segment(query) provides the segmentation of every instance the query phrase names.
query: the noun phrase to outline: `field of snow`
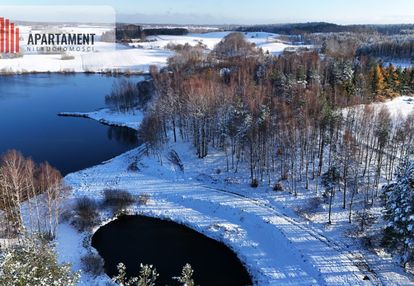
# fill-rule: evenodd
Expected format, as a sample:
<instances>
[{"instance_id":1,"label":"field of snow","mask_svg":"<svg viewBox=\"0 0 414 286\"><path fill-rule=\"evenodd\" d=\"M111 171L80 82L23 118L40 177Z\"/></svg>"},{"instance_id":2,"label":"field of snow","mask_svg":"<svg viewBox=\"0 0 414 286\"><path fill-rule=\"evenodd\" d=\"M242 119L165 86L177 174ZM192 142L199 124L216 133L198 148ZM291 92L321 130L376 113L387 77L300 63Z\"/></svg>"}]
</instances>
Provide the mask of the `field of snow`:
<instances>
[{"instance_id":1,"label":"field of snow","mask_svg":"<svg viewBox=\"0 0 414 286\"><path fill-rule=\"evenodd\" d=\"M246 187L241 193L221 191L226 187L208 182L213 170L198 165L214 166L214 157L210 158L211 162L192 160L190 155L185 161L186 170L184 174L169 165L161 166L155 158L145 158L141 163L146 166L142 172L132 173L127 171L128 165L136 155L137 149L101 165L65 177L66 182L74 188L74 197L87 196L99 198L104 188L118 188L127 190L135 194L145 193L150 195L151 203L146 206L131 209L131 213L138 213L154 217L167 218L186 225L208 236L223 242L235 251L244 263L258 285L372 285L363 280L364 274L354 264L350 252L338 250L324 237L304 224L295 221L285 214L283 208L268 206L265 201L245 196L250 190ZM73 255L82 251L79 247L83 236L76 238L74 234L69 242L65 234L73 232L66 226L61 226L66 229L58 240L58 251L61 261L70 261L79 270L79 256ZM187 154L192 154L193 150L180 146L172 146L182 158ZM85 276L82 285L91 285L90 277ZM108 222L111 217L102 218Z\"/></svg>"},{"instance_id":2,"label":"field of snow","mask_svg":"<svg viewBox=\"0 0 414 286\"><path fill-rule=\"evenodd\" d=\"M190 34L183 36L154 36L148 37L149 42L141 42L130 45L146 48L155 49L165 48L169 44L179 45L178 44L183 45L187 43L194 46L200 43L204 44L208 49L212 49L226 36L231 32L209 32L211 33L195 34ZM255 44L258 48L262 48L266 52L268 52L274 55L280 54L285 48L297 48L298 46L289 45L278 40L279 35L271 33L261 32L246 32L244 35L248 41Z\"/></svg>"},{"instance_id":3,"label":"field of snow","mask_svg":"<svg viewBox=\"0 0 414 286\"><path fill-rule=\"evenodd\" d=\"M95 33L96 37L93 52L89 51L68 52L64 53L72 57L62 57L63 53L47 54L41 54L36 51L28 51L26 45L22 41L21 48L23 57L11 58L5 57L0 60L0 74L23 73L48 72L111 72L109 71L122 72L147 73L150 65L155 65L161 67L166 65L167 58L173 55L173 52L163 49L136 49L126 45L103 42L99 41L100 36L110 29L105 26L83 25L73 26L53 27L55 30L67 33ZM22 39L27 39L30 32L35 32L37 28L23 25L20 26Z\"/></svg>"},{"instance_id":4,"label":"field of snow","mask_svg":"<svg viewBox=\"0 0 414 286\"><path fill-rule=\"evenodd\" d=\"M315 192L300 192L297 198L288 192L273 192L269 186L264 185L254 190L249 186L248 169L242 166L237 174L225 172L225 155L221 152L212 150L204 160L198 160L192 147L185 143L171 143L157 156L142 156L139 161L140 171L136 172L128 171L128 167L142 152L142 147L130 151L98 166L67 175L64 181L74 189L70 201L80 197L87 196L97 199L101 198L103 189L111 188L127 190L134 194L150 194L150 203L144 206L135 206L129 210L131 214L137 213L149 216L169 219L185 225L224 243L234 251L246 266L256 285L413 285L413 277L403 271L389 255L384 254L376 255L363 248L358 241L345 236L344 232L351 228L347 221L347 212L338 207L334 208L333 216L335 223L329 227L326 223L326 210L322 209L314 214L313 218L305 218L298 215L298 208L303 207ZM83 245L84 235L80 235L69 225L61 223L57 246L60 261L71 262L76 270L81 269L80 258L87 250ZM87 117L115 125L138 127L138 122L142 117L131 114L119 115L102 110L95 113L86 113ZM412 106L408 98L402 97L386 103L394 112ZM166 159L169 150L175 150L179 155L184 165L183 173ZM95 277L83 275L80 285L96 285L110 280L106 275ZM103 225L113 219L112 213L102 213ZM315 182L311 182L309 189L313 190Z\"/></svg>"},{"instance_id":5,"label":"field of snow","mask_svg":"<svg viewBox=\"0 0 414 286\"><path fill-rule=\"evenodd\" d=\"M62 54L39 54L32 52L24 54L22 57L14 58L4 58L0 60L0 74L46 72L106 72L110 71L123 72L147 73L151 64L160 67L166 66L168 57L172 56L173 52L165 48L169 44L186 44L195 45L199 43L205 44L208 49L213 49L215 45L231 32L210 32L201 34L191 34L184 36L154 36L148 37L149 41L136 43L127 45L96 42L94 47L96 52L77 52L67 53L74 58L62 58ZM301 46L292 46L278 40L278 35L269 33L259 32L250 32L245 34L246 39L265 51L277 56L287 48L297 48ZM88 32L95 31L96 27L66 27L62 29L68 32ZM106 28L98 28L99 33L105 32ZM26 34L31 28L23 27ZM24 45L21 50L25 50Z\"/></svg>"},{"instance_id":6,"label":"field of snow","mask_svg":"<svg viewBox=\"0 0 414 286\"><path fill-rule=\"evenodd\" d=\"M390 112L391 116L395 118L400 117L398 116L405 117L409 115L409 114L414 112L414 97L406 96L399 96L392 100L387 101L383 103L377 103L373 104L374 107L379 108L383 107L383 106L387 107Z\"/></svg>"},{"instance_id":7,"label":"field of snow","mask_svg":"<svg viewBox=\"0 0 414 286\"><path fill-rule=\"evenodd\" d=\"M0 73L19 73L42 72L100 72L113 71L128 72L147 73L151 65L155 65L160 67L166 65L167 58L174 54L168 50L144 49L129 49L121 49L113 51L108 51L92 53L74 54L72 59L62 59L60 55L39 55L35 54L27 55L19 58L9 59L0 59Z\"/></svg>"}]
</instances>

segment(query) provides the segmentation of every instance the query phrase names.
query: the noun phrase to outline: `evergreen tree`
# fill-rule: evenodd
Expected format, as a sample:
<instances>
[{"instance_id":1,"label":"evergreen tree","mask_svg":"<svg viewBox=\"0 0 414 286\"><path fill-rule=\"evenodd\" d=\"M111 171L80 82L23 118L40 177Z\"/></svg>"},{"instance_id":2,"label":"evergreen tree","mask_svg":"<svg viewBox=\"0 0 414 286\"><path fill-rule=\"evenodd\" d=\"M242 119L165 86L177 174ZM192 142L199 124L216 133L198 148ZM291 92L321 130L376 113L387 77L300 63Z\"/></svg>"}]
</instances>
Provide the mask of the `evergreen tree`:
<instances>
[{"instance_id":1,"label":"evergreen tree","mask_svg":"<svg viewBox=\"0 0 414 286\"><path fill-rule=\"evenodd\" d=\"M51 245L44 241L36 238L25 238L20 244L14 247L6 249L0 256L0 285L27 286L25 285L40 286L48 285L53 286L72 286L76 285L79 279L79 273L71 273L71 268L69 264L59 265L56 255Z\"/></svg>"},{"instance_id":2,"label":"evergreen tree","mask_svg":"<svg viewBox=\"0 0 414 286\"><path fill-rule=\"evenodd\" d=\"M386 228L383 242L387 245L397 250L401 255L401 261L404 265L409 262L414 261L414 177L414 161L410 161L405 166L400 169L396 182L384 187L384 191L386 200L386 211L384 216L388 223Z\"/></svg>"}]
</instances>

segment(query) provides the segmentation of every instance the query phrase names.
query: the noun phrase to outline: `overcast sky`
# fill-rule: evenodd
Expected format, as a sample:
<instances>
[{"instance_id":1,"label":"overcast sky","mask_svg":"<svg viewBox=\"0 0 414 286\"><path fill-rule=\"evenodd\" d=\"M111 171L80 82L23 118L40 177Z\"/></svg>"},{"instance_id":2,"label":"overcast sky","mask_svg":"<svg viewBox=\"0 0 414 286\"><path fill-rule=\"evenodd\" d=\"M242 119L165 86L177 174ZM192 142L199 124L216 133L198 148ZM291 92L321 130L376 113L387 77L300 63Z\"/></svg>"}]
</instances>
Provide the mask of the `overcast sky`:
<instances>
[{"instance_id":1,"label":"overcast sky","mask_svg":"<svg viewBox=\"0 0 414 286\"><path fill-rule=\"evenodd\" d=\"M364 23L381 24L404 23L414 23L414 0L287 0L283 1L277 0L156 0L72 0L68 1L56 0L38 0L34 1L26 0L0 0L0 5L111 5L117 13L118 20L143 23L198 24L249 24L272 23L284 23L318 21L332 22L342 24L359 24Z\"/></svg>"}]
</instances>

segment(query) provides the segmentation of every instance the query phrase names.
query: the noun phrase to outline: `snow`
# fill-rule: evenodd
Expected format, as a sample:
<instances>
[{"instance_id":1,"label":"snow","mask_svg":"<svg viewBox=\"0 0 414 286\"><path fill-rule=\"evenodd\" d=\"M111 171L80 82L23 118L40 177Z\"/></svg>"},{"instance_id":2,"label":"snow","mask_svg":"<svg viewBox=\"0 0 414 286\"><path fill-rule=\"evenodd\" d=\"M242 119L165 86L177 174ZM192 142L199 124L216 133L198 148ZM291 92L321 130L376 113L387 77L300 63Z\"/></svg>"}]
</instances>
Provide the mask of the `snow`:
<instances>
[{"instance_id":1,"label":"snow","mask_svg":"<svg viewBox=\"0 0 414 286\"><path fill-rule=\"evenodd\" d=\"M124 50L120 50L104 53L93 53L82 56L83 68L85 70L97 71L104 70L115 70L139 72L145 73L149 72L149 67L152 65L162 67L166 65L167 58L173 55L173 53L169 51L160 49L145 50L147 49L126 49Z\"/></svg>"},{"instance_id":2,"label":"snow","mask_svg":"<svg viewBox=\"0 0 414 286\"><path fill-rule=\"evenodd\" d=\"M82 117L93 119L107 125L114 125L124 127L128 127L134 129L138 129L143 119L144 115L142 111L137 109L132 111L125 112L113 111L107 108L104 108L99 110L91 112L61 112L57 115L61 116Z\"/></svg>"},{"instance_id":3,"label":"snow","mask_svg":"<svg viewBox=\"0 0 414 286\"><path fill-rule=\"evenodd\" d=\"M4 58L0 60L0 74L15 73L58 72L121 72L148 73L150 65L154 65L160 68L166 66L168 58L175 54L171 51L166 49L167 44L183 44L187 43L194 46L200 43L205 44L208 49L212 49L231 31L225 32L219 32L215 31L206 33L198 34L194 33L183 36L150 36L146 42L140 42L127 45L108 43L97 41L94 46L95 52L73 52L67 53L74 58L62 60L62 54L39 54L35 52L26 52L22 57L12 58ZM274 55L278 55L287 48L292 49L310 46L304 46L290 45L279 40L279 35L270 33L257 32L244 33L247 40L256 44L257 48L262 48L264 52L268 52ZM84 32L82 33L94 32L100 35L109 28L90 26L77 26L75 27L65 27L61 29L67 32ZM23 32L28 33L30 30L30 26L22 26ZM20 48L25 51L25 45Z\"/></svg>"},{"instance_id":4,"label":"snow","mask_svg":"<svg viewBox=\"0 0 414 286\"><path fill-rule=\"evenodd\" d=\"M144 73L148 73L150 65L154 65L161 67L166 65L167 58L173 55L171 51L156 49L139 49L125 48L120 50L97 52L95 53L73 54L74 59L62 60L60 55L47 55L31 54L18 58L0 60L0 73L17 73L40 72L97 72L116 71Z\"/></svg>"},{"instance_id":5,"label":"snow","mask_svg":"<svg viewBox=\"0 0 414 286\"><path fill-rule=\"evenodd\" d=\"M200 43L204 44L207 48L211 50L226 36L232 32L229 31L225 32L212 32L199 34L193 33L183 36L168 35L158 36L149 36L147 42L142 42L131 44L132 46L141 47L147 49L160 49L164 48L169 44L179 45L178 44L183 45L187 43L194 46ZM243 33L248 41L255 44L258 48L262 48L264 52L268 52L276 55L281 53L285 48L297 48L302 46L290 45L278 40L279 35L277 34L261 32L247 32Z\"/></svg>"},{"instance_id":6,"label":"snow","mask_svg":"<svg viewBox=\"0 0 414 286\"><path fill-rule=\"evenodd\" d=\"M65 204L68 209L77 197L88 196L98 199L102 197L102 190L108 188L124 189L135 194L145 193L150 195L150 201L146 206L134 206L128 211L149 216L170 219L187 226L224 243L234 251L253 277L254 285L374 285L414 285L412 277L402 271L389 255L380 251L373 253L365 250L351 238L343 236L350 227L347 221L347 213L336 204L333 211L334 225L326 226L326 211L323 207L307 218L298 215L298 209L306 204L315 192L300 192L297 198L286 192L273 192L269 186L263 185L256 189L250 188L247 174L248 170L242 166L237 174L217 170L225 170L224 154L214 150L203 160L196 159L193 148L183 142L167 144L159 156L142 157L139 172L128 171L128 166L136 159L143 147L135 149L94 167L67 175L64 181L73 188L73 194ZM0 70L8 72L85 71L100 71L113 70L147 72L150 65L164 66L167 60L173 53L164 48L168 43L197 44L200 40L211 50L228 32L214 32L203 34L191 34L184 36L166 36L154 37L152 42L134 43L141 48L118 45L117 50L112 50L103 43L99 43L100 52L88 54L76 53L73 60L61 60L59 55L26 55L22 58L0 60ZM63 221L59 226L56 248L61 262L71 262L74 270L81 270L80 258L88 251L85 247L91 237L85 233L79 233ZM107 124L138 129L144 115L142 111L136 110L127 113L115 112L107 108L87 113L65 112L59 115L85 117ZM266 33L247 33L246 38L270 53L277 54L290 46L278 40L278 35ZM387 102L375 104L378 108L386 105L394 116L407 116L414 109L414 102L411 97L403 96ZM103 285L110 280L108 276L91 277L83 273L80 285ZM170 149L176 150L184 164L184 173L170 164L166 158ZM106 223L113 219L111 212L101 212L102 221ZM314 190L315 182L310 182L310 189ZM371 280L362 280L366 274Z\"/></svg>"},{"instance_id":7,"label":"snow","mask_svg":"<svg viewBox=\"0 0 414 286\"><path fill-rule=\"evenodd\" d=\"M390 113L392 119L395 120L405 119L408 115L413 114L414 110L414 97L410 96L398 96L398 97L381 102L373 103L369 104L378 112L381 108L387 108ZM366 106L362 104L351 108L356 108L357 110L362 109ZM345 117L348 108L342 109Z\"/></svg>"},{"instance_id":8,"label":"snow","mask_svg":"<svg viewBox=\"0 0 414 286\"><path fill-rule=\"evenodd\" d=\"M74 197L85 196L99 197L102 189L110 187L124 189L136 194L141 193L150 194L152 204L132 210L148 216L168 218L186 225L213 238L224 242L237 253L259 285L344 285L349 282L358 285L366 285L362 280L363 276L346 255L338 252L323 241L309 233L303 226L295 226L279 210L269 208L247 197L243 197L201 184L195 179L195 173L190 172L184 175L176 173L171 166L163 167L152 158L146 158L142 163L147 167L143 172L132 173L125 170L137 150L133 150L102 165L67 176L65 181L74 188ZM191 150L181 150L180 155L191 154ZM190 166L191 171L201 166ZM84 281L86 286L90 281Z\"/></svg>"},{"instance_id":9,"label":"snow","mask_svg":"<svg viewBox=\"0 0 414 286\"><path fill-rule=\"evenodd\" d=\"M232 249L246 266L254 281L254 285L356 285L412 285L412 279L387 255L377 255L361 249L360 245L349 238L343 238L343 232L346 227L347 212L334 208L335 224L329 228L323 223L326 219L326 210L315 214L316 220L307 220L296 214L295 209L300 205L304 205L312 193L301 194L296 198L287 192L276 193L268 186L261 186L256 189L250 188L246 174L249 170L241 168L237 174L225 172L225 161L223 152L212 151L203 161L196 158L193 148L184 142L168 144L158 156L143 156L139 163L141 171L135 172L127 170L130 163L134 162L143 147L135 149L94 167L67 175L64 181L74 189L71 200L84 196L88 196L98 199L102 197L102 190L108 188L124 189L134 194L148 194L151 200L147 205L132 207L128 212L154 217L169 219L187 226L210 237L222 242ZM86 236L77 234L69 225L61 224L61 233L57 239L60 259L72 263L75 270L80 270L80 258L85 249L81 245ZM88 117L114 124L138 128L140 116L113 114L104 109L94 113L87 113ZM178 171L166 158L169 150L176 150L184 164L184 172ZM80 285L89 285L110 280L106 275L95 278L83 274ZM106 223L113 218L111 213L104 212L101 219ZM362 280L366 274L372 280Z\"/></svg>"},{"instance_id":10,"label":"snow","mask_svg":"<svg viewBox=\"0 0 414 286\"><path fill-rule=\"evenodd\" d=\"M409 114L414 112L414 97L408 96L400 96L390 100L389 100L383 103L376 103L372 105L376 107L377 108L379 108L383 106L387 107L393 117L396 118L400 116L404 118L408 116Z\"/></svg>"}]
</instances>

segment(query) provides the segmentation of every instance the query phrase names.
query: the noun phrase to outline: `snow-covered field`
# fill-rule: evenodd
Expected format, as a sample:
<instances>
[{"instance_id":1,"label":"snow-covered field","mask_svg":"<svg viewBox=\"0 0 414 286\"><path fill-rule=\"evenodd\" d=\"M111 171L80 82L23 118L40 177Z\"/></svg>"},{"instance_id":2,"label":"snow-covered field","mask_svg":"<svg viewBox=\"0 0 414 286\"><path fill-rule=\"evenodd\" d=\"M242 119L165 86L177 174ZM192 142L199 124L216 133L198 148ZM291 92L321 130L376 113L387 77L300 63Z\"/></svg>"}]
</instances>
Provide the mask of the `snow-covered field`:
<instances>
[{"instance_id":1,"label":"snow-covered field","mask_svg":"<svg viewBox=\"0 0 414 286\"><path fill-rule=\"evenodd\" d=\"M406 96L400 96L392 100L381 103L372 104L377 108L382 108L383 106L387 107L390 112L391 116L395 118L400 117L405 117L414 112L414 97Z\"/></svg>"},{"instance_id":2,"label":"snow-covered field","mask_svg":"<svg viewBox=\"0 0 414 286\"><path fill-rule=\"evenodd\" d=\"M413 277L403 272L396 262L385 254L377 255L363 249L358 241L345 236L344 232L349 226L346 222L346 214L338 208L334 210L334 225L326 226L326 211L322 210L310 219L301 218L297 213L297 207L304 204L313 192L300 192L296 199L288 192L273 192L269 186L262 186L256 189L249 187L247 169L241 168L237 174L225 172L225 161L223 152L212 151L208 157L202 160L196 159L195 152L187 143L167 144L159 156L144 156L139 160L140 171L134 172L127 170L130 163L134 162L142 147L128 152L98 166L67 175L65 180L74 190L71 200L83 196L98 198L102 197L102 190L109 188L125 189L134 194L146 193L150 195L150 201L147 205L134 207L131 212L154 217L167 218L185 225L220 241L235 251L254 279L256 285L414 285ZM74 269L81 269L80 256L87 251L83 246L84 235L79 235L72 227L61 223L57 246L60 261L67 261L73 264ZM109 124L138 127L137 122L142 118L132 114L121 116L103 111L86 115ZM176 150L184 164L184 173L177 169L165 158L170 150ZM411 107L411 102L402 97L384 104L398 111ZM83 274L81 285L99 285L110 278L105 276L94 278ZM113 219L110 213L102 213L102 220L107 222ZM363 280L366 275L370 280Z\"/></svg>"},{"instance_id":3,"label":"snow-covered field","mask_svg":"<svg viewBox=\"0 0 414 286\"><path fill-rule=\"evenodd\" d=\"M138 47L161 49L164 48L169 44L179 45L178 44L183 45L187 43L194 46L200 43L204 45L209 49L213 49L224 37L231 32L209 32L211 33L195 34L190 34L183 36L154 36L148 37L149 42L141 42L130 45ZM248 41L255 44L258 48L262 48L264 52L268 52L277 55L287 48L295 48L300 47L287 44L279 40L279 35L271 33L261 32L246 32L244 35Z\"/></svg>"},{"instance_id":4,"label":"snow-covered field","mask_svg":"<svg viewBox=\"0 0 414 286\"><path fill-rule=\"evenodd\" d=\"M43 72L103 72L112 71L125 72L148 73L150 65L155 65L161 67L166 65L167 58L173 55L171 51L160 49L142 49L125 48L112 51L105 51L93 53L74 54L72 59L62 59L62 55L42 55L36 54L24 55L23 57L10 59L0 59L0 73L20 73Z\"/></svg>"},{"instance_id":5,"label":"snow-covered field","mask_svg":"<svg viewBox=\"0 0 414 286\"><path fill-rule=\"evenodd\" d=\"M111 71L122 72L147 73L151 64L162 68L166 65L168 57L172 56L173 52L165 48L169 43L176 44L186 44L195 45L200 42L206 45L208 49L213 49L215 45L221 41L229 32L210 32L201 34L189 34L185 36L151 36L147 42L141 42L129 45L113 44L100 42L96 42L95 47L95 52L83 52L69 53L74 58L64 58L59 54L42 54L30 53L17 58L4 58L0 60L0 74L13 73L54 72L107 72ZM250 42L255 43L257 47L274 55L280 54L286 48L296 48L300 46L292 46L278 40L278 35L268 33L258 32L256 33L246 33L245 36ZM64 29L68 32L92 31L90 27L78 27L70 28L68 27ZM101 34L106 29L97 29Z\"/></svg>"}]
</instances>

